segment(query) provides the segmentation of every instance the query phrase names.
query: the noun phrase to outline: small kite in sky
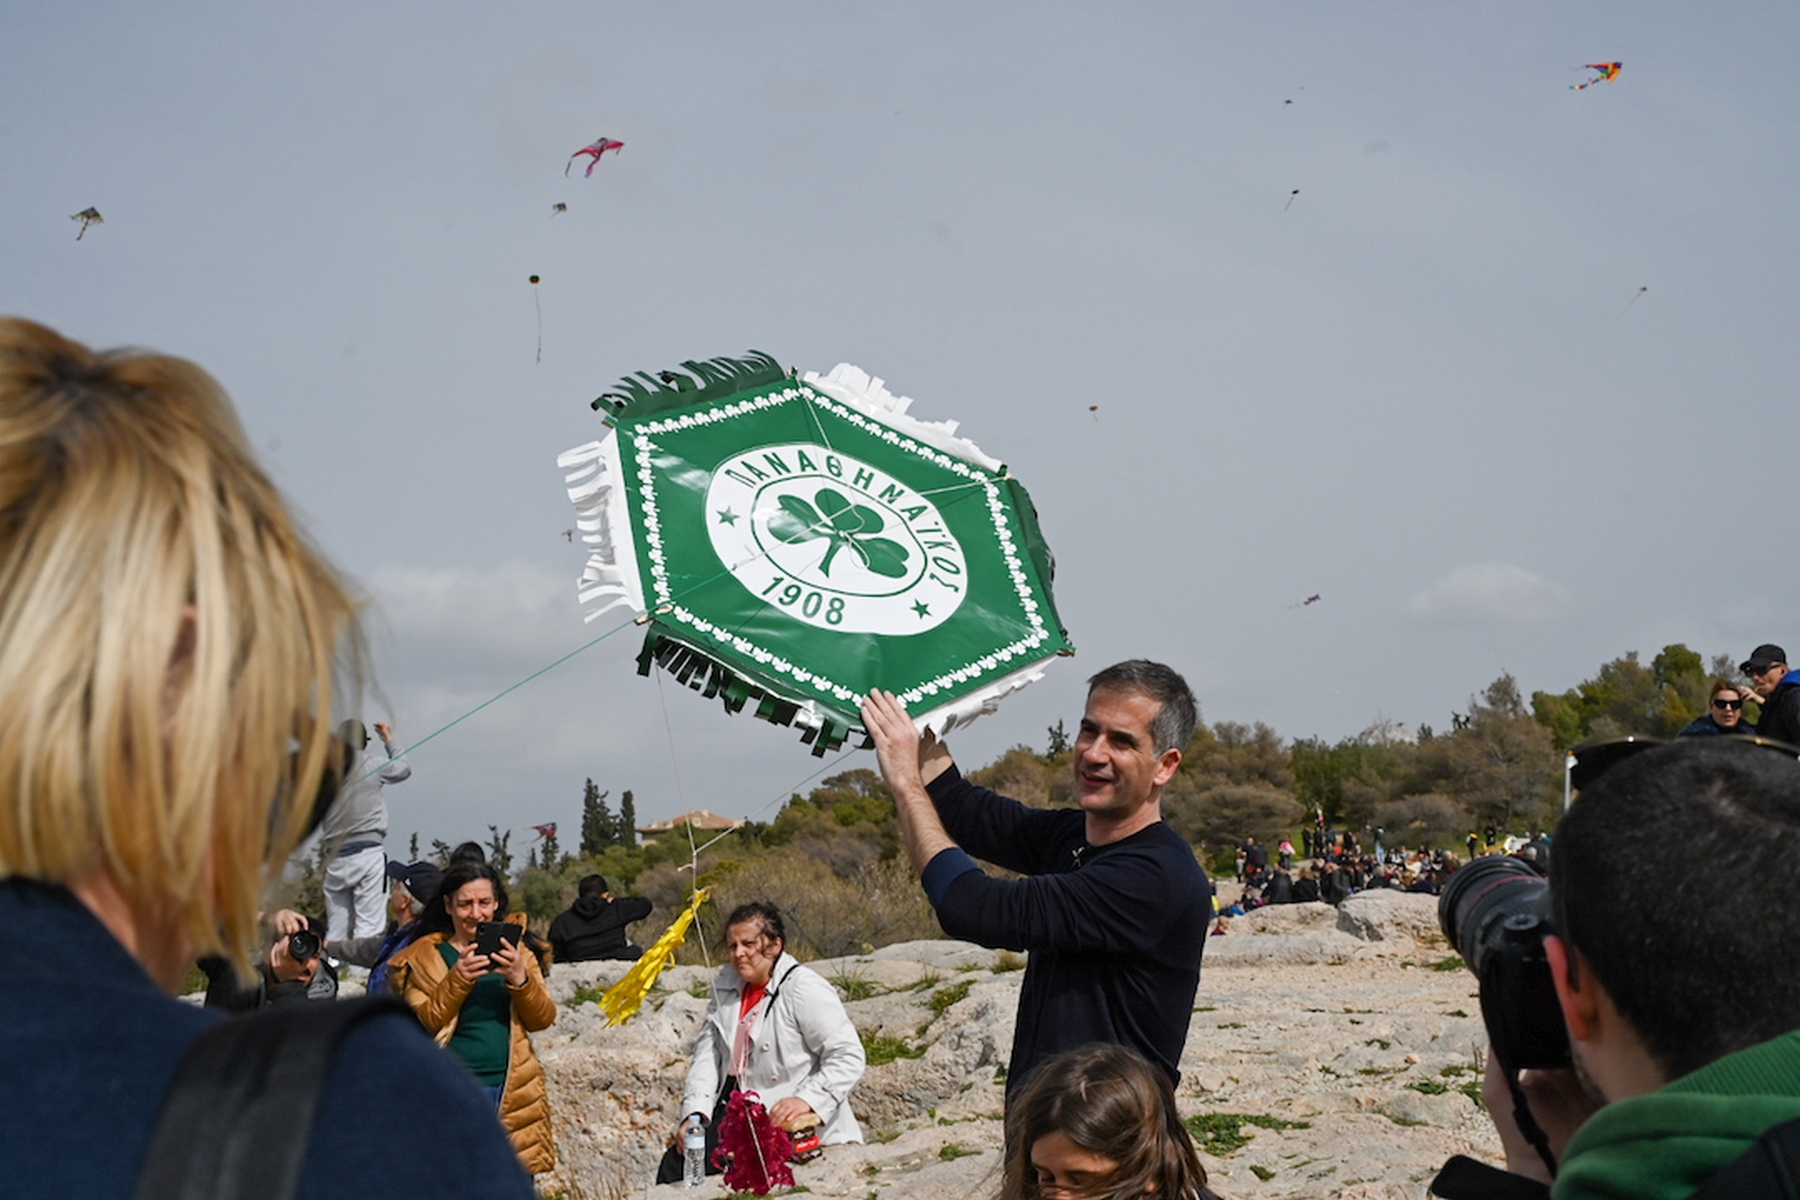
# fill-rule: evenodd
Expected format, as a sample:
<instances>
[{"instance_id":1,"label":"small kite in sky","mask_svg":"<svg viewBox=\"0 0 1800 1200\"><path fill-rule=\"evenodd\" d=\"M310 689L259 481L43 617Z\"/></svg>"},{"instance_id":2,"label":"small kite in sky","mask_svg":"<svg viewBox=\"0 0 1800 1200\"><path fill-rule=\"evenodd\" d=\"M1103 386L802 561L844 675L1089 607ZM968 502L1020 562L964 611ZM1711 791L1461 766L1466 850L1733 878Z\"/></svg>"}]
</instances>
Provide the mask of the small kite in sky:
<instances>
[{"instance_id":1,"label":"small kite in sky","mask_svg":"<svg viewBox=\"0 0 1800 1200\"><path fill-rule=\"evenodd\" d=\"M1302 608L1318 602L1321 598L1321 594L1313 594L1301 602L1286 606L1291 610Z\"/></svg>"},{"instance_id":2,"label":"small kite in sky","mask_svg":"<svg viewBox=\"0 0 1800 1200\"><path fill-rule=\"evenodd\" d=\"M541 364L542 333L541 304L538 298L537 286L540 282L540 276L532 273L529 277L529 283L533 286L534 307L536 311L537 325L537 352L536 361Z\"/></svg>"},{"instance_id":3,"label":"small kite in sky","mask_svg":"<svg viewBox=\"0 0 1800 1200\"><path fill-rule=\"evenodd\" d=\"M566 203L559 202L552 205L551 216L567 212L568 208Z\"/></svg>"},{"instance_id":4,"label":"small kite in sky","mask_svg":"<svg viewBox=\"0 0 1800 1200\"><path fill-rule=\"evenodd\" d=\"M531 828L538 834L540 838L553 837L557 834L557 824L553 822L545 824L535 825Z\"/></svg>"},{"instance_id":5,"label":"small kite in sky","mask_svg":"<svg viewBox=\"0 0 1800 1200\"><path fill-rule=\"evenodd\" d=\"M71 216L71 219L81 222L81 227L76 240L80 240L91 225L105 223L101 214L95 207L90 206Z\"/></svg>"},{"instance_id":6,"label":"small kite in sky","mask_svg":"<svg viewBox=\"0 0 1800 1200\"><path fill-rule=\"evenodd\" d=\"M1284 207L1284 212L1291 208L1291 206L1294 200L1299 194L1299 189L1293 189L1287 203Z\"/></svg>"},{"instance_id":7,"label":"small kite in sky","mask_svg":"<svg viewBox=\"0 0 1800 1200\"><path fill-rule=\"evenodd\" d=\"M1621 310L1621 314L1629 309L1643 294L1647 293L1647 286L1643 286L1635 293L1625 307Z\"/></svg>"},{"instance_id":8,"label":"small kite in sky","mask_svg":"<svg viewBox=\"0 0 1800 1200\"><path fill-rule=\"evenodd\" d=\"M590 145L578 150L571 155L565 170L566 177L575 159L583 155L592 156L585 172L585 177L590 177L603 154L609 151L617 153L625 143L603 136Z\"/></svg>"},{"instance_id":9,"label":"small kite in sky","mask_svg":"<svg viewBox=\"0 0 1800 1200\"><path fill-rule=\"evenodd\" d=\"M1597 76L1577 85L1571 85L1571 90L1583 90L1597 83L1614 81L1622 68L1622 62L1602 62L1585 64L1586 69L1593 70L1599 72Z\"/></svg>"}]
</instances>

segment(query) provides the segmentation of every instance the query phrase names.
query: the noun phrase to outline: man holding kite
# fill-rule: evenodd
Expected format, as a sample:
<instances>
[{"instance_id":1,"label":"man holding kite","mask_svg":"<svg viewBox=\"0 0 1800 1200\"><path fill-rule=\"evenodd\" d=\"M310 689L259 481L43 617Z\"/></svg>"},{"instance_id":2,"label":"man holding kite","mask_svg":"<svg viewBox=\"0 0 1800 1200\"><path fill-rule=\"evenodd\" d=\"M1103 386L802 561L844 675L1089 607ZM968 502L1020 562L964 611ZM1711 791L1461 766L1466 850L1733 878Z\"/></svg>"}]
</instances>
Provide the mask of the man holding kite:
<instances>
[{"instance_id":1,"label":"man holding kite","mask_svg":"<svg viewBox=\"0 0 1800 1200\"><path fill-rule=\"evenodd\" d=\"M911 859L946 934L986 946L1030 951L1007 1078L1010 1096L1041 1059L1096 1041L1133 1046L1176 1080L1194 1000L1210 914L1210 885L1187 844L1161 819L1161 794L1179 766L1197 719L1194 697L1179 674L1158 663L1132 659L1092 676L1073 763L1079 811L1032 809L967 782L936 737L922 739L897 696L871 690L860 711L894 800ZM971 854L1024 876L1002 880L984 873Z\"/></svg>"}]
</instances>

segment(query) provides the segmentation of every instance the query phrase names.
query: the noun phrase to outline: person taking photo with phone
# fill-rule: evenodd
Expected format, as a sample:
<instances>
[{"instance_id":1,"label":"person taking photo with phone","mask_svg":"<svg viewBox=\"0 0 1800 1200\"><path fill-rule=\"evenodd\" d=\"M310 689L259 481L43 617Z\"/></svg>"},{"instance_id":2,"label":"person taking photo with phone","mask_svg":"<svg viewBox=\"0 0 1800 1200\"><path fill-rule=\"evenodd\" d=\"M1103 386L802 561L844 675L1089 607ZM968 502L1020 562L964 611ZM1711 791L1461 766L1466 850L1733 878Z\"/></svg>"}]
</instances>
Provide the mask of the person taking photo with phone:
<instances>
[{"instance_id":1,"label":"person taking photo with phone","mask_svg":"<svg viewBox=\"0 0 1800 1200\"><path fill-rule=\"evenodd\" d=\"M429 907L421 920L425 932L390 961L390 976L394 990L405 998L428 1032L465 1064L492 1098L525 1168L535 1175L553 1169L555 1158L546 1084L528 1033L548 1028L557 1014L535 954L522 944L523 924L506 918L508 897L502 876L486 862L460 862L445 872L439 903Z\"/></svg>"}]
</instances>

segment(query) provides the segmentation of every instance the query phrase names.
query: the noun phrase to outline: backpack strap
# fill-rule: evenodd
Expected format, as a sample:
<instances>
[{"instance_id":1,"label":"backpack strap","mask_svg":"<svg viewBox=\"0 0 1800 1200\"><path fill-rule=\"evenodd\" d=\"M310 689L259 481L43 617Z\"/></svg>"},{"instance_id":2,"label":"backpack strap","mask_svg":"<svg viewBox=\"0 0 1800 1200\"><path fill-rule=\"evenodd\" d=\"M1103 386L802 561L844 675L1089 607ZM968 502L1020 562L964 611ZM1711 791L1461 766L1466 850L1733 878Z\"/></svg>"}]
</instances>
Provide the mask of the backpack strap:
<instances>
[{"instance_id":1,"label":"backpack strap","mask_svg":"<svg viewBox=\"0 0 1800 1200\"><path fill-rule=\"evenodd\" d=\"M1691 1200L1768 1200L1800 1196L1800 1119L1771 1127L1744 1153L1691 1194Z\"/></svg>"},{"instance_id":2,"label":"backpack strap","mask_svg":"<svg viewBox=\"0 0 1800 1200\"><path fill-rule=\"evenodd\" d=\"M314 1117L336 1047L351 1028L374 1017L412 1011L398 998L378 997L339 1002L296 1004L219 1021L197 1038L181 1060L167 1090L135 1194L135 1200L292 1200L310 1147Z\"/></svg>"}]
</instances>

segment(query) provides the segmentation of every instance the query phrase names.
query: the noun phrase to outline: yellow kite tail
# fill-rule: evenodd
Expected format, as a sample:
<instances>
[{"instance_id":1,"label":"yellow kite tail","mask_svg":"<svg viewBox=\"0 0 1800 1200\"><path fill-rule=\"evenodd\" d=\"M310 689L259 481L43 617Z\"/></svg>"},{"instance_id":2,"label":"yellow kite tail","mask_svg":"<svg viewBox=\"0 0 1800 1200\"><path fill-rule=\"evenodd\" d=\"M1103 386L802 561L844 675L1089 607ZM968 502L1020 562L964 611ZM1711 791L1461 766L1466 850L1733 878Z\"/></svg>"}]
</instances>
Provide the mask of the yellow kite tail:
<instances>
[{"instance_id":1,"label":"yellow kite tail","mask_svg":"<svg viewBox=\"0 0 1800 1200\"><path fill-rule=\"evenodd\" d=\"M672 962L676 951L696 918L699 908L709 897L711 889L703 888L696 891L689 905L651 947L647 949L628 972L602 996L600 1004L610 1026L624 1023L639 1010L649 989Z\"/></svg>"}]
</instances>

